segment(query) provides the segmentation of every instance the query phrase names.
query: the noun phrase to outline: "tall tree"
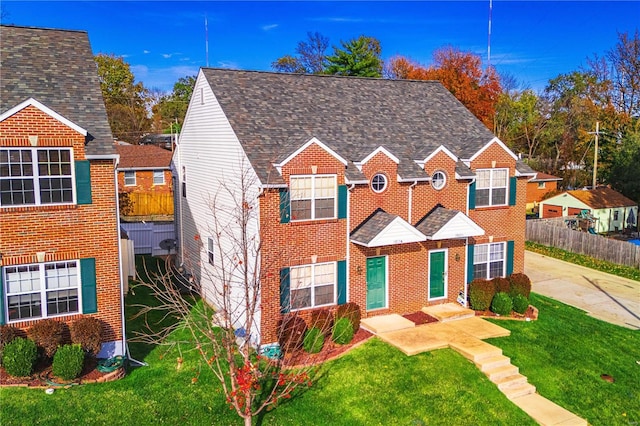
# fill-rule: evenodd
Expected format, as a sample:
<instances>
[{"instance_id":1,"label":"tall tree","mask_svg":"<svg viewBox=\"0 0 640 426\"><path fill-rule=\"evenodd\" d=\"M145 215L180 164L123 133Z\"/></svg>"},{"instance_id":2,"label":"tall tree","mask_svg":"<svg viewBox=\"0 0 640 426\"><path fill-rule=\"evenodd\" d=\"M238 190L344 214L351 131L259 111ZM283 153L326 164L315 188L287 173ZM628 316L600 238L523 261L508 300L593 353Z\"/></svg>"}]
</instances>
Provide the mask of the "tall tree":
<instances>
[{"instance_id":1,"label":"tall tree","mask_svg":"<svg viewBox=\"0 0 640 426\"><path fill-rule=\"evenodd\" d=\"M272 63L272 68L279 72L298 73L317 74L321 73L325 70L326 62L326 50L328 47L329 39L318 32L307 32L307 41L300 41L296 48L296 56L288 55L282 56Z\"/></svg>"},{"instance_id":2,"label":"tall tree","mask_svg":"<svg viewBox=\"0 0 640 426\"><path fill-rule=\"evenodd\" d=\"M129 65L123 58L112 55L98 54L94 58L97 65L100 84L111 129L114 136L119 139L132 143L137 143L141 136L149 131L151 123L147 109L148 91L141 82L136 83Z\"/></svg>"},{"instance_id":3,"label":"tall tree","mask_svg":"<svg viewBox=\"0 0 640 426\"><path fill-rule=\"evenodd\" d=\"M393 78L399 78L419 80L438 80L462 103L479 119L489 128L493 128L493 123L496 105L502 91L498 74L491 66L483 71L481 58L477 55L451 47L445 47L435 51L433 55L433 65L425 67L406 58L399 56L391 59L389 67Z\"/></svg>"},{"instance_id":4,"label":"tall tree","mask_svg":"<svg viewBox=\"0 0 640 426\"><path fill-rule=\"evenodd\" d=\"M360 37L351 40L347 42L341 41L341 48L334 46L334 50L333 55L327 57L327 66L324 73L349 76L374 77L378 78L382 76L382 69L381 48L379 40L369 36L361 35Z\"/></svg>"},{"instance_id":5,"label":"tall tree","mask_svg":"<svg viewBox=\"0 0 640 426\"><path fill-rule=\"evenodd\" d=\"M153 114L153 128L155 132L170 133L179 133L181 129L195 84L196 80L196 76L188 76L182 77L174 84L172 92L168 95L162 96L152 108Z\"/></svg>"},{"instance_id":6,"label":"tall tree","mask_svg":"<svg viewBox=\"0 0 640 426\"><path fill-rule=\"evenodd\" d=\"M611 186L629 198L640 203L640 180L638 177L638 173L640 161L640 131L628 132L621 141L620 145L620 149L613 154L613 160L610 167L606 172L606 177ZM640 124L636 118L636 125Z\"/></svg>"}]
</instances>

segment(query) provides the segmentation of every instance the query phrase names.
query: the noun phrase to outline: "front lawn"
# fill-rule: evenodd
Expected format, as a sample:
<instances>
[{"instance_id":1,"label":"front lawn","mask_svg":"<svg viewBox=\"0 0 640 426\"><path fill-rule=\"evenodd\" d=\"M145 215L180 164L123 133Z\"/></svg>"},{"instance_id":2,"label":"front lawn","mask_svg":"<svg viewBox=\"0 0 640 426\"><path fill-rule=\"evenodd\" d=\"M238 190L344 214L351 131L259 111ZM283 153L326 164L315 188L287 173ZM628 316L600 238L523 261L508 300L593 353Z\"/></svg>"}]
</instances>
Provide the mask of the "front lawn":
<instances>
[{"instance_id":1,"label":"front lawn","mask_svg":"<svg viewBox=\"0 0 640 426\"><path fill-rule=\"evenodd\" d=\"M640 424L640 332L610 324L588 316L582 311L537 294L531 294L532 304L539 308L539 318L536 322L491 321L512 331L511 337L491 339L486 341L503 349L503 351L538 390L540 394L587 420L593 425L623 425ZM612 376L615 382L611 383L601 378L603 374Z\"/></svg>"}]
</instances>

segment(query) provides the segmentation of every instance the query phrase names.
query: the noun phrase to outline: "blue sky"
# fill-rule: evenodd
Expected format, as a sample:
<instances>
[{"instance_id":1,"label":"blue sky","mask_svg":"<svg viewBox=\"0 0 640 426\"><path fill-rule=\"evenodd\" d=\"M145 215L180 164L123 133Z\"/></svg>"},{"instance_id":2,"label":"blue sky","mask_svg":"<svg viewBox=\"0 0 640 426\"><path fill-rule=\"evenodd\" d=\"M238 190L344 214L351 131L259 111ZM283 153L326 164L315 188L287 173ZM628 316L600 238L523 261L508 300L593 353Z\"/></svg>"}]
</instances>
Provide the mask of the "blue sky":
<instances>
[{"instance_id":1,"label":"blue sky","mask_svg":"<svg viewBox=\"0 0 640 426\"><path fill-rule=\"evenodd\" d=\"M227 1L223 2L123 1L64 2L46 1L25 2L2 0L3 23L19 25L82 30L88 31L94 53L112 53L126 58L138 80L148 87L169 91L178 78L196 74L200 66L225 67L256 70L270 70L271 63L280 56L294 53L298 41L306 39L307 31L317 31L328 37L332 46L365 33L381 40L383 59L400 54L429 65L434 50L447 44L481 55L485 64L487 59L489 0L477 1L344 2L292 1L268 2ZM501 72L509 73L526 86L540 91L551 77L576 70L593 54L603 54L615 45L618 32L635 32L640 26L640 2L512 1L494 0L492 14L491 62ZM205 51L205 15L208 22L208 59Z\"/></svg>"}]
</instances>

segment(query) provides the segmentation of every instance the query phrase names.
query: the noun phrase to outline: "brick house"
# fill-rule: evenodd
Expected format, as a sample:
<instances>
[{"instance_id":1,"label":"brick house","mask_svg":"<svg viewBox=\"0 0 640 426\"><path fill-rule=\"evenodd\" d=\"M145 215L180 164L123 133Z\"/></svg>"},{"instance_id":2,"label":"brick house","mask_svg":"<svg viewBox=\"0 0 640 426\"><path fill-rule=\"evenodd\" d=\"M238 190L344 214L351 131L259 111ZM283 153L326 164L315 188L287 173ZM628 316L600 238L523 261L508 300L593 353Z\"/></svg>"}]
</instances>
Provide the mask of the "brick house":
<instances>
[{"instance_id":1,"label":"brick house","mask_svg":"<svg viewBox=\"0 0 640 426\"><path fill-rule=\"evenodd\" d=\"M555 193L558 189L558 182L562 181L562 178L540 172L536 172L535 176L528 181L526 192L527 196L526 201L526 209L530 210L538 207L538 204L550 194Z\"/></svg>"},{"instance_id":2,"label":"brick house","mask_svg":"<svg viewBox=\"0 0 640 426\"><path fill-rule=\"evenodd\" d=\"M103 321L106 333L100 357L124 353L124 319L120 262L115 169L117 159L87 32L8 26L0 26L1 51L0 82L0 323L27 329L41 318L53 318L67 323L83 315L95 316Z\"/></svg>"},{"instance_id":3,"label":"brick house","mask_svg":"<svg viewBox=\"0 0 640 426\"><path fill-rule=\"evenodd\" d=\"M154 216L158 215L173 216L173 192L172 175L170 167L172 158L172 152L153 145L130 145L116 145L116 150L120 158L118 165L118 191L128 193L132 203L131 216Z\"/></svg>"},{"instance_id":4,"label":"brick house","mask_svg":"<svg viewBox=\"0 0 640 426\"><path fill-rule=\"evenodd\" d=\"M524 255L526 184L535 172L522 162L438 82L410 81L204 69L200 70L174 158L174 166L178 178L176 219L179 224L179 262L202 282L205 297L221 285L217 279L233 244L224 233L216 232L213 217L235 224L221 209L212 214L210 201L234 203L229 187L245 194L243 204L256 213L247 228L262 243L259 258L261 285L259 340L264 344L276 341L277 323L283 313L297 311L305 315L319 307L333 307L348 301L358 303L364 316L414 312L428 305L466 300L467 285L474 277L489 278L523 271Z\"/></svg>"}]
</instances>

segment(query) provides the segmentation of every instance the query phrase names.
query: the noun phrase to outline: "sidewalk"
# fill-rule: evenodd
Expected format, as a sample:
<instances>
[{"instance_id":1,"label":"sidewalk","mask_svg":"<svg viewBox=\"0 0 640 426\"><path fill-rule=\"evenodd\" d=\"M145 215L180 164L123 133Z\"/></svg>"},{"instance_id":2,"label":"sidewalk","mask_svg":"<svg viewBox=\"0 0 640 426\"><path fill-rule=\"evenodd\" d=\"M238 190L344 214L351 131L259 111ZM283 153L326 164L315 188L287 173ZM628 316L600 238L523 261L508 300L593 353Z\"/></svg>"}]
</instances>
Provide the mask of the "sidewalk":
<instances>
[{"instance_id":1,"label":"sidewalk","mask_svg":"<svg viewBox=\"0 0 640 426\"><path fill-rule=\"evenodd\" d=\"M632 329L640 329L640 281L635 281L605 273L545 256L525 250L525 263L524 272L532 280L532 291L557 300L585 311L590 315L601 320Z\"/></svg>"}]
</instances>

